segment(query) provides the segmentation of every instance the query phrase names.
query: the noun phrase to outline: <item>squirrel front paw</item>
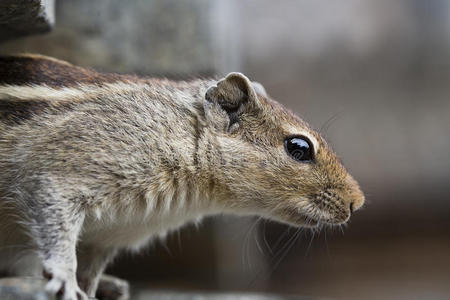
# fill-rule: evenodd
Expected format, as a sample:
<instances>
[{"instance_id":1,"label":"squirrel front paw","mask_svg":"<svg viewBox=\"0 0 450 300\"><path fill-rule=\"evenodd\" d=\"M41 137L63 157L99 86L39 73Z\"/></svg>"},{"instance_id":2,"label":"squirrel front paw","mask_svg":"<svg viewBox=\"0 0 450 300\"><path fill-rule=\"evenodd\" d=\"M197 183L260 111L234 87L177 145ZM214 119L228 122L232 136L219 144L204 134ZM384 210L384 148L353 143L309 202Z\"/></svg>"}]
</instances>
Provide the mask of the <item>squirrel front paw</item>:
<instances>
[{"instance_id":1,"label":"squirrel front paw","mask_svg":"<svg viewBox=\"0 0 450 300\"><path fill-rule=\"evenodd\" d=\"M45 278L49 280L45 287L46 292L57 297L57 299L62 300L88 300L88 297L78 286L75 276L70 276L68 272L52 270L45 270L43 273Z\"/></svg>"}]
</instances>

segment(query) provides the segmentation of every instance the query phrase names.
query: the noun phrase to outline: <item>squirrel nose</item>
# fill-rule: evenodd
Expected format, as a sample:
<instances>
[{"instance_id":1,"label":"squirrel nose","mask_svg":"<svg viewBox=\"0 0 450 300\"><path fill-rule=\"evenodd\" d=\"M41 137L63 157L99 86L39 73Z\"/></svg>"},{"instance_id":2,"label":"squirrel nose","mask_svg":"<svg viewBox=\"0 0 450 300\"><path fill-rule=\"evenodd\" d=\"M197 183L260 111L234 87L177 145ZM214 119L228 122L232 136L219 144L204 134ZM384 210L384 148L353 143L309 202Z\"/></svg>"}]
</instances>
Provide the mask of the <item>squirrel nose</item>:
<instances>
[{"instance_id":1,"label":"squirrel nose","mask_svg":"<svg viewBox=\"0 0 450 300\"><path fill-rule=\"evenodd\" d=\"M352 213L362 207L364 203L365 198L363 193L358 189L358 194L357 192L355 196L354 194L354 198L350 204L350 212Z\"/></svg>"},{"instance_id":2,"label":"squirrel nose","mask_svg":"<svg viewBox=\"0 0 450 300\"><path fill-rule=\"evenodd\" d=\"M351 213L352 213L362 207L365 201L365 197L359 186L353 178L349 174L347 177L347 182L350 186L350 190L348 196L349 202L349 208Z\"/></svg>"}]
</instances>

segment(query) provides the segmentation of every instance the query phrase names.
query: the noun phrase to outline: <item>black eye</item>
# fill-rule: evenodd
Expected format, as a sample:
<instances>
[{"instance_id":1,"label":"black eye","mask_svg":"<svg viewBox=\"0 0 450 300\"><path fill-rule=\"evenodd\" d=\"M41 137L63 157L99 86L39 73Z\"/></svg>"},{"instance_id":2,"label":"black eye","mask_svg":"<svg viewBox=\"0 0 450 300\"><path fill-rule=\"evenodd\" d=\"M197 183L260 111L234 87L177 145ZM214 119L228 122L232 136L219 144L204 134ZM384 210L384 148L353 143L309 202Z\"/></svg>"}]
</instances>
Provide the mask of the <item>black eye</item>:
<instances>
[{"instance_id":1,"label":"black eye","mask_svg":"<svg viewBox=\"0 0 450 300\"><path fill-rule=\"evenodd\" d=\"M291 137L285 139L285 148L289 155L294 159L298 161L305 162L312 161L313 159L313 148L311 144L306 138L302 137Z\"/></svg>"}]
</instances>

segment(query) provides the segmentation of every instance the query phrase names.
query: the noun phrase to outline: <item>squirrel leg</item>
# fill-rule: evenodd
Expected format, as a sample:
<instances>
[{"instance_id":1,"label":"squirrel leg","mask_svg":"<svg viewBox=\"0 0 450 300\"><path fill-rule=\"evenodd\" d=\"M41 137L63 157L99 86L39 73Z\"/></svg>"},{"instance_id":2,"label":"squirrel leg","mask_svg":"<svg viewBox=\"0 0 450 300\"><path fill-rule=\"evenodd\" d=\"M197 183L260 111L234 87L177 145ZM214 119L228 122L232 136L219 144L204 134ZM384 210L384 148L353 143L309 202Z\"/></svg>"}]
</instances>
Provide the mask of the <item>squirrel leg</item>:
<instances>
[{"instance_id":1,"label":"squirrel leg","mask_svg":"<svg viewBox=\"0 0 450 300\"><path fill-rule=\"evenodd\" d=\"M88 299L85 293L78 287L76 275L77 264L76 251L77 240L84 220L84 213L81 208L73 202L59 195L48 186L42 188L42 185L34 185L30 183L27 185L28 191L22 190L22 196L27 194L27 197L18 198L18 202L23 203L26 208L27 222L33 238L38 248L38 253L42 260L43 272L44 277L49 280L45 287L47 292L51 294L56 295L58 299L65 300L83 300Z\"/></svg>"}]
</instances>

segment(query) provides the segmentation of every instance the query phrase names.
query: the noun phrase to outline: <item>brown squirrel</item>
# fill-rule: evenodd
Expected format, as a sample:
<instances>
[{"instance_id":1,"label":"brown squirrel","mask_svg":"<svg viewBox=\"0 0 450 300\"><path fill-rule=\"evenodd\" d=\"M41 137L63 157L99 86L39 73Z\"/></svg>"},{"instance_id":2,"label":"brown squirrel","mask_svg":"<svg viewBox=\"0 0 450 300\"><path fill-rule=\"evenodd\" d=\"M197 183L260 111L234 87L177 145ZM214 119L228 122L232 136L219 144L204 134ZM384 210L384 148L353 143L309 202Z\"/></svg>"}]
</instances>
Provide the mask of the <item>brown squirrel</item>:
<instances>
[{"instance_id":1,"label":"brown squirrel","mask_svg":"<svg viewBox=\"0 0 450 300\"><path fill-rule=\"evenodd\" d=\"M364 196L357 183L347 171L322 137L305 122L269 97L261 86L239 73L230 73L221 81L207 80L176 81L115 74L104 74L72 65L66 62L38 55L0 57L0 271L11 274L43 274L48 280L46 290L64 300L87 299L101 292L102 274L108 262L122 249L139 249L152 238L208 215L223 213L261 216L296 226L312 227L346 223L352 212L363 206Z\"/></svg>"}]
</instances>

